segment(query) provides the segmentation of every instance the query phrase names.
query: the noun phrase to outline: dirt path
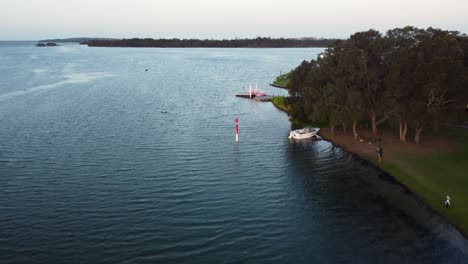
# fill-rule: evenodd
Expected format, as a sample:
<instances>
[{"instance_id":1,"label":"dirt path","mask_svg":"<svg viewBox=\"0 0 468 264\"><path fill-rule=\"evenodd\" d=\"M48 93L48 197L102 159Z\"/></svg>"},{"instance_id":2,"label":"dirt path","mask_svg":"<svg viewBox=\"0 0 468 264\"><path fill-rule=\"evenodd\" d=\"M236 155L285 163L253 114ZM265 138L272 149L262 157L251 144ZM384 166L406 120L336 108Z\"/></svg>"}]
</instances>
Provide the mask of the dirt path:
<instances>
[{"instance_id":1,"label":"dirt path","mask_svg":"<svg viewBox=\"0 0 468 264\"><path fill-rule=\"evenodd\" d=\"M424 137L421 144L415 144L412 142L412 138L407 138L408 142L404 143L399 140L397 132L389 131L381 131L380 136L384 150L383 156L384 162L387 161L398 162L398 154L404 153L409 154L429 154L450 149L455 146L451 143L442 139L428 137ZM376 150L377 150L378 142L376 138L372 136L371 130L363 130L359 131L359 140L356 142L351 132L335 131L335 136L331 137L331 132L329 128L322 128L319 133L323 138L332 142L347 150L374 162L377 162L378 158Z\"/></svg>"}]
</instances>

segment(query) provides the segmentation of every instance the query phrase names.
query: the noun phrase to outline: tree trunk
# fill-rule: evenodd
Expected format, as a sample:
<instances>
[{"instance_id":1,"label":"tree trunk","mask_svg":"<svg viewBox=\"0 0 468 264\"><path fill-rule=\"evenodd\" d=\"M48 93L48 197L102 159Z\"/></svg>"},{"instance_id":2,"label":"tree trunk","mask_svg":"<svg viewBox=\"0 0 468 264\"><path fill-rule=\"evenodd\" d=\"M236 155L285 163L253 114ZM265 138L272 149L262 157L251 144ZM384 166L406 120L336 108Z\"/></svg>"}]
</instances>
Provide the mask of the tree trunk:
<instances>
[{"instance_id":1,"label":"tree trunk","mask_svg":"<svg viewBox=\"0 0 468 264\"><path fill-rule=\"evenodd\" d=\"M402 139L402 142L406 142L406 140L408 128L407 122L405 120L403 128L403 132L402 137L403 135Z\"/></svg>"},{"instance_id":2,"label":"tree trunk","mask_svg":"<svg viewBox=\"0 0 468 264\"><path fill-rule=\"evenodd\" d=\"M422 128L415 128L415 134L414 141L416 144L420 144L420 135L423 130Z\"/></svg>"},{"instance_id":3,"label":"tree trunk","mask_svg":"<svg viewBox=\"0 0 468 264\"><path fill-rule=\"evenodd\" d=\"M402 120L400 120L399 125L399 137L401 142L406 142L407 130L408 129L407 122Z\"/></svg>"},{"instance_id":4,"label":"tree trunk","mask_svg":"<svg viewBox=\"0 0 468 264\"><path fill-rule=\"evenodd\" d=\"M376 122L376 115L375 111L373 111L370 113L372 128L372 134L377 137L378 135L378 130Z\"/></svg>"},{"instance_id":5,"label":"tree trunk","mask_svg":"<svg viewBox=\"0 0 468 264\"><path fill-rule=\"evenodd\" d=\"M342 122L343 130L346 134L347 132L347 127L345 122Z\"/></svg>"},{"instance_id":6,"label":"tree trunk","mask_svg":"<svg viewBox=\"0 0 468 264\"><path fill-rule=\"evenodd\" d=\"M399 125L399 140L402 141L403 141L403 125L401 120L400 118Z\"/></svg>"},{"instance_id":7,"label":"tree trunk","mask_svg":"<svg viewBox=\"0 0 468 264\"><path fill-rule=\"evenodd\" d=\"M335 124L332 122L330 122L330 128L332 136L333 138L335 135Z\"/></svg>"},{"instance_id":8,"label":"tree trunk","mask_svg":"<svg viewBox=\"0 0 468 264\"><path fill-rule=\"evenodd\" d=\"M358 139L358 136L356 128L356 120L353 120L353 126L352 126L355 143Z\"/></svg>"}]
</instances>

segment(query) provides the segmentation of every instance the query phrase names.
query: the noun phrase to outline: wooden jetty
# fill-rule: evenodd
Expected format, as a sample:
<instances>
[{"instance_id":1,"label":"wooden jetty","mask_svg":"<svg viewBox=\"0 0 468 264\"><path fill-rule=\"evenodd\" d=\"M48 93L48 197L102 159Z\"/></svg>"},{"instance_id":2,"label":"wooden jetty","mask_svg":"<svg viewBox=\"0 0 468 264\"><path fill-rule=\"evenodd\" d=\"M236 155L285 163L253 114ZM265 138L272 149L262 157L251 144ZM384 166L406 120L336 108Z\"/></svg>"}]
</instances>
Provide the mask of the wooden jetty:
<instances>
[{"instance_id":1,"label":"wooden jetty","mask_svg":"<svg viewBox=\"0 0 468 264\"><path fill-rule=\"evenodd\" d=\"M271 83L270 86L278 88L287 89L287 87L280 85L276 85L278 84Z\"/></svg>"},{"instance_id":2,"label":"wooden jetty","mask_svg":"<svg viewBox=\"0 0 468 264\"><path fill-rule=\"evenodd\" d=\"M242 93L240 94L236 94L236 97L246 98L248 99L252 99L261 102L268 102L273 100L271 99L275 96L266 95L258 96L252 96L248 93Z\"/></svg>"},{"instance_id":3,"label":"wooden jetty","mask_svg":"<svg viewBox=\"0 0 468 264\"><path fill-rule=\"evenodd\" d=\"M249 98L254 98L251 93L239 93L241 94L236 94L236 97Z\"/></svg>"}]
</instances>

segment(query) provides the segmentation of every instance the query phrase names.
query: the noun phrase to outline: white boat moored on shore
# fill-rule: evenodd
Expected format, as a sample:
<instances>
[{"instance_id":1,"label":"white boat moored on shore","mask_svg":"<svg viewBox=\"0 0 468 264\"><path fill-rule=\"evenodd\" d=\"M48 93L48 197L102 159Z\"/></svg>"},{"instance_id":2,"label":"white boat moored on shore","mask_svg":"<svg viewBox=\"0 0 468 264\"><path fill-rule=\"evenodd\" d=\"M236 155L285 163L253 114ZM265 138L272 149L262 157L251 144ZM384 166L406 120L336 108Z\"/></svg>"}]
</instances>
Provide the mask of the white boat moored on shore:
<instances>
[{"instance_id":1,"label":"white boat moored on shore","mask_svg":"<svg viewBox=\"0 0 468 264\"><path fill-rule=\"evenodd\" d=\"M289 137L287 138L292 139L306 139L311 138L317 134L320 129L321 128L308 127L304 127L306 128L291 131Z\"/></svg>"}]
</instances>

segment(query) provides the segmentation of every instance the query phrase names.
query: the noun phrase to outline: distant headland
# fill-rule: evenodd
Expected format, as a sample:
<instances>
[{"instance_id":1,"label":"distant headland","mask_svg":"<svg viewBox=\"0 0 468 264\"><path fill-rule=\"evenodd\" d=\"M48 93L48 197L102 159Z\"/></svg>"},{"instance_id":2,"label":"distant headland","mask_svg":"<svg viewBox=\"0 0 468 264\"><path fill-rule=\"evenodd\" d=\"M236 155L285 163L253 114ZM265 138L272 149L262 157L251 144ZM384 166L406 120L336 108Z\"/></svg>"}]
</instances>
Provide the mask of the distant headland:
<instances>
[{"instance_id":1,"label":"distant headland","mask_svg":"<svg viewBox=\"0 0 468 264\"><path fill-rule=\"evenodd\" d=\"M119 39L111 38L101 38L83 37L78 37L76 38L66 38L50 39L46 39L38 41L40 42L55 42L72 43L79 43L94 40L117 40Z\"/></svg>"},{"instance_id":2,"label":"distant headland","mask_svg":"<svg viewBox=\"0 0 468 264\"><path fill-rule=\"evenodd\" d=\"M88 45L90 47L143 47L174 48L295 48L318 47L327 47L335 43L339 39L307 38L276 38L258 37L251 39L225 39L221 40L205 39L180 39L176 38L170 39L157 39L147 38L143 39L139 38L106 40L104 39L94 39L80 42L80 44Z\"/></svg>"}]
</instances>

